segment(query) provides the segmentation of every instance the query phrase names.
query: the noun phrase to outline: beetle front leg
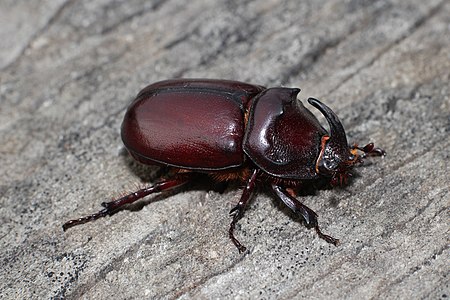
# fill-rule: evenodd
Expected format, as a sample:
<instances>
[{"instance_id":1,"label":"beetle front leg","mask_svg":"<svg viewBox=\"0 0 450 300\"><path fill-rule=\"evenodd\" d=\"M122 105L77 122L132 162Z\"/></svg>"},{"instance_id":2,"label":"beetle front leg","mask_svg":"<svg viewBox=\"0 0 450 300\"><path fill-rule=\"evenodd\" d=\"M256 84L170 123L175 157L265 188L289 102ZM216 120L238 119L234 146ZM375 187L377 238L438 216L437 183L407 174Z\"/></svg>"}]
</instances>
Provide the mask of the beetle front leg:
<instances>
[{"instance_id":1,"label":"beetle front leg","mask_svg":"<svg viewBox=\"0 0 450 300\"><path fill-rule=\"evenodd\" d=\"M336 247L339 243L339 240L332 237L328 235L322 233L319 227L317 219L317 215L314 211L303 204L295 198L288 193L286 189L280 186L276 185L272 185L272 189L277 197L282 201L293 211L298 214L302 216L308 228L314 227L319 237L323 239L329 243L334 244Z\"/></svg>"},{"instance_id":2,"label":"beetle front leg","mask_svg":"<svg viewBox=\"0 0 450 300\"><path fill-rule=\"evenodd\" d=\"M234 236L234 232L235 226L238 221L243 215L243 214L248 202L249 201L256 186L256 181L259 170L254 170L250 178L247 182L247 184L241 196L240 200L236 206L230 211L230 215L232 215L233 219L230 225L229 232L229 237L232 241L234 245L238 248L239 253L242 253L246 251L246 247L241 244Z\"/></svg>"},{"instance_id":3,"label":"beetle front leg","mask_svg":"<svg viewBox=\"0 0 450 300\"><path fill-rule=\"evenodd\" d=\"M68 221L62 226L64 231L74 226L90 222L114 213L125 205L130 204L150 194L160 192L179 187L185 184L190 181L190 178L186 176L180 176L174 179L164 180L159 182L152 186L141 189L135 192L131 193L116 200L109 202L103 202L101 205L105 208L98 212L91 215Z\"/></svg>"}]
</instances>

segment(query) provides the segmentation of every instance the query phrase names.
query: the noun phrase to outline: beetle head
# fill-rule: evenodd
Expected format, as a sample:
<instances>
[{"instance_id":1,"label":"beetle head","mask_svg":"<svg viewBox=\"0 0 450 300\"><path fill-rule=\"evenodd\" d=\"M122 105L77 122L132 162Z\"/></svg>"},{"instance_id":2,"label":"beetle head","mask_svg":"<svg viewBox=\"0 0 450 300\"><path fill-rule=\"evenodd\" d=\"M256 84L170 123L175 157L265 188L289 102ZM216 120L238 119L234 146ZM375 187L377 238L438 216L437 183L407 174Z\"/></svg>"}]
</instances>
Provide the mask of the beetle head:
<instances>
[{"instance_id":1,"label":"beetle head","mask_svg":"<svg viewBox=\"0 0 450 300\"><path fill-rule=\"evenodd\" d=\"M331 178L331 185L342 185L347 183L348 178L353 175L349 172L352 167L357 164L362 164L364 158L372 156L385 156L386 154L384 150L380 148L376 148L372 142L363 147L359 147L355 144L351 147L348 145L346 135L343 127L337 115L327 106L318 100L313 98L309 98L308 102L319 110L324 115L328 122L330 127L330 136L326 135L322 137L321 144L320 153L316 163L316 171L317 173ZM360 155L358 151L364 152Z\"/></svg>"},{"instance_id":2,"label":"beetle head","mask_svg":"<svg viewBox=\"0 0 450 300\"><path fill-rule=\"evenodd\" d=\"M325 117L329 123L330 131L330 136L326 135L322 137L320 153L316 163L316 173L332 178L330 182L334 185L339 184L344 184L351 175L349 171L353 165L363 162L362 161L356 150L358 148L350 148L348 145L346 135L343 126L335 113L327 106L318 100L313 98L309 98L308 102L319 110Z\"/></svg>"}]
</instances>

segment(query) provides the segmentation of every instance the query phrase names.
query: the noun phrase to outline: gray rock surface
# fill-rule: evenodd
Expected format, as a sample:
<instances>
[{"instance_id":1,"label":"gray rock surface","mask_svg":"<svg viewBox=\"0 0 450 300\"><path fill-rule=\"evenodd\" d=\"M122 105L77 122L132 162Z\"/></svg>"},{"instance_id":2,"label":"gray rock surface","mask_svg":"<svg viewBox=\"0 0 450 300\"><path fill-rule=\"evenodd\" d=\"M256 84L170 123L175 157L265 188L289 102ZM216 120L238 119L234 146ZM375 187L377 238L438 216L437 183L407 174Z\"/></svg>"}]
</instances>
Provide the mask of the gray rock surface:
<instances>
[{"instance_id":1,"label":"gray rock surface","mask_svg":"<svg viewBox=\"0 0 450 300\"><path fill-rule=\"evenodd\" d=\"M129 299L150 298L213 299L334 298L359 299L436 299L449 297L450 111L450 2L441 0L419 1L289 1L271 0L247 1L151 1L24 0L0 2L0 166L0 204L1 240L0 299ZM339 248L325 243L269 195L259 193L237 228L237 235L252 253L240 256L227 237L230 210L239 199L240 191L232 186L222 194L203 187L164 197L151 197L135 210L124 210L110 217L63 232L60 225L69 219L98 211L101 203L156 178L156 169L138 166L124 152L118 131L126 106L142 87L155 81L177 77L227 78L271 86L293 86L303 88L299 98L315 97L330 105L343 121L350 141L373 142L387 150L386 159L373 159L355 172L359 175L346 188L322 190L301 199L318 213L324 231L342 240Z\"/></svg>"}]
</instances>

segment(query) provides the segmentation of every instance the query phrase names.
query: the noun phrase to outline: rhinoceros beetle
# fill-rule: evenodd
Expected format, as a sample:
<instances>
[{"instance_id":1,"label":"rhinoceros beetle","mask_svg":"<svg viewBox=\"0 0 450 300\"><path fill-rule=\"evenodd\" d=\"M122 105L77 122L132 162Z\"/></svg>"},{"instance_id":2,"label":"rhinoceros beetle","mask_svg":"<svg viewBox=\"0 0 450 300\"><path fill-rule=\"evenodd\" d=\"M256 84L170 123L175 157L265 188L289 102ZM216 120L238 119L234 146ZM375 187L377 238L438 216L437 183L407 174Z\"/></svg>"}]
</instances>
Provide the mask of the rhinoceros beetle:
<instances>
[{"instance_id":1,"label":"rhinoceros beetle","mask_svg":"<svg viewBox=\"0 0 450 300\"><path fill-rule=\"evenodd\" d=\"M197 173L206 173L219 182L238 181L246 184L240 200L230 212L232 219L229 229L229 237L241 253L247 250L234 236L235 225L242 216L252 194L258 185L268 186L271 191L294 212L302 217L307 227L314 228L319 237L337 246L339 240L322 233L319 227L316 213L296 199L293 190L316 180L328 180L332 185L345 184L353 166L360 164L367 156L383 156L385 152L371 143L363 147L349 146L343 126L334 112L317 99L309 98L308 102L322 113L328 122L330 133L326 131L312 113L296 98L301 89L280 87L271 88L234 81L202 79L180 79L162 81L149 85L140 92L128 108L121 127L121 137L126 148L133 158L143 164L169 167L171 176L154 184L113 201L101 203L104 209L95 214L69 221L63 225L63 230L112 214L127 204L132 203L148 195L182 186L193 180Z\"/></svg>"}]
</instances>

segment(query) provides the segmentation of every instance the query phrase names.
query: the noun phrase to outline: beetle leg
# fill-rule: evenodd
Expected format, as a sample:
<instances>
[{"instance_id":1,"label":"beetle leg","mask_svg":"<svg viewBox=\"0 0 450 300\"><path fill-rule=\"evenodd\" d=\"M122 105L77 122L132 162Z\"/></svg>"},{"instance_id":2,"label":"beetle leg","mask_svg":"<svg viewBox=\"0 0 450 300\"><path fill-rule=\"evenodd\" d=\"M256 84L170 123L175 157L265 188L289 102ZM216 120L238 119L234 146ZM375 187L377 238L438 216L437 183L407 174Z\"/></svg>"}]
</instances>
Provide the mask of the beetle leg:
<instances>
[{"instance_id":1,"label":"beetle leg","mask_svg":"<svg viewBox=\"0 0 450 300\"><path fill-rule=\"evenodd\" d=\"M277 197L282 201L293 211L297 214L300 214L303 218L308 228L314 227L319 237L323 239L329 243L334 244L336 247L339 243L339 240L332 237L328 235L322 233L319 227L317 219L317 215L314 211L303 204L295 198L289 194L285 188L277 185L272 185L272 189Z\"/></svg>"},{"instance_id":2,"label":"beetle leg","mask_svg":"<svg viewBox=\"0 0 450 300\"><path fill-rule=\"evenodd\" d=\"M150 194L160 192L174 188L179 187L189 182L190 178L186 176L180 176L174 179L164 180L159 182L152 186L141 189L135 192L131 193L116 200L109 202L103 202L101 205L105 208L98 212L93 214L66 222L63 226L63 230L66 231L67 229L77 225L83 224L112 214L125 205L130 204Z\"/></svg>"},{"instance_id":3,"label":"beetle leg","mask_svg":"<svg viewBox=\"0 0 450 300\"><path fill-rule=\"evenodd\" d=\"M230 224L229 233L229 237L232 241L234 245L238 248L239 253L242 253L246 251L246 247L241 244L234 236L234 232L235 226L238 221L243 215L245 209L247 205L256 186L256 181L258 174L259 170L255 169L250 177L238 203L233 209L231 209L230 213L233 217L232 221Z\"/></svg>"}]
</instances>

